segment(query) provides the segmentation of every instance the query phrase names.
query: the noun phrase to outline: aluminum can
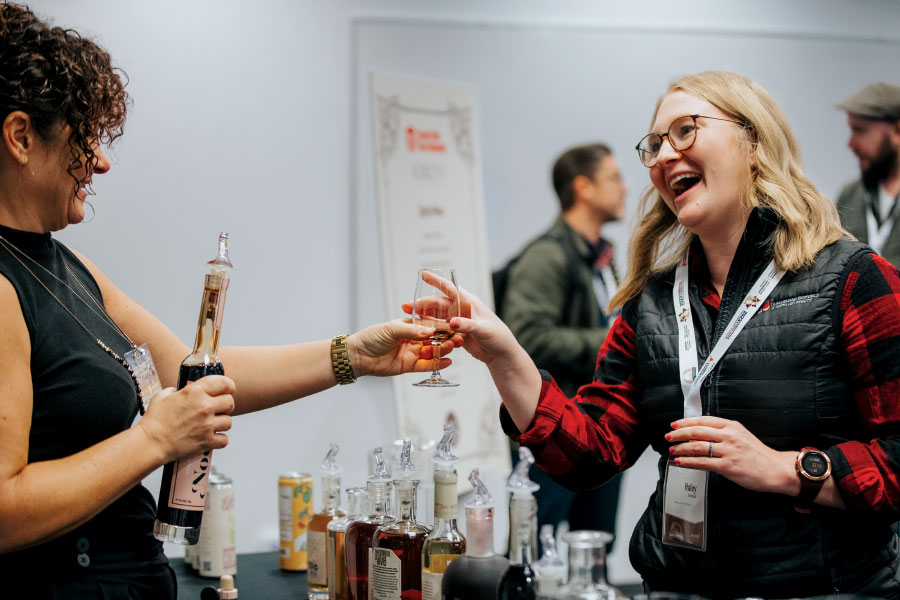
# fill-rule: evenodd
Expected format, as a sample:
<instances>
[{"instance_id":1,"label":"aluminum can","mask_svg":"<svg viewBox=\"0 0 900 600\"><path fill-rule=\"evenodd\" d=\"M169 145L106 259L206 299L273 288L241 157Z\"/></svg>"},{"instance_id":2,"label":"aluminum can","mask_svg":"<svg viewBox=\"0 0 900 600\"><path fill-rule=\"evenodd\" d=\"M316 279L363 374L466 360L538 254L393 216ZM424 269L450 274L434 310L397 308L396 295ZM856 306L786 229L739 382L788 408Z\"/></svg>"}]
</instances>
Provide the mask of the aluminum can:
<instances>
[{"instance_id":1,"label":"aluminum can","mask_svg":"<svg viewBox=\"0 0 900 600\"><path fill-rule=\"evenodd\" d=\"M309 473L291 472L279 476L278 485L279 531L280 542L279 555L279 565L282 570L293 571L306 571L308 566L307 541L308 524L313 513L313 480Z\"/></svg>"},{"instance_id":2,"label":"aluminum can","mask_svg":"<svg viewBox=\"0 0 900 600\"><path fill-rule=\"evenodd\" d=\"M210 474L200 536L196 550L199 574L205 577L217 577L236 574L235 516L234 511L235 496L232 479L218 473Z\"/></svg>"}]
</instances>

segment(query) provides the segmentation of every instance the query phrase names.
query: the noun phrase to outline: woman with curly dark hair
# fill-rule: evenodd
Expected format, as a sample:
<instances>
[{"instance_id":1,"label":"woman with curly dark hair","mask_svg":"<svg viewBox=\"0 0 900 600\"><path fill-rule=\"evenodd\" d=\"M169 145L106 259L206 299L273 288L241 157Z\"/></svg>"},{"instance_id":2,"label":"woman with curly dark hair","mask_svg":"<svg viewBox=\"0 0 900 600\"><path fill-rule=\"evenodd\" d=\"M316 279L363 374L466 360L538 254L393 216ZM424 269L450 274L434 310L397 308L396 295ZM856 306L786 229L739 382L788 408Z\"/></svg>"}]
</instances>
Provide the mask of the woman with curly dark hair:
<instances>
[{"instance_id":1,"label":"woman with curly dark hair","mask_svg":"<svg viewBox=\"0 0 900 600\"><path fill-rule=\"evenodd\" d=\"M119 358L138 345L148 345L164 386L174 386L177 369L190 350L166 327L117 288L93 263L55 240L51 233L83 220L86 195L93 178L111 167L101 147L121 136L128 100L121 76L104 50L75 32L47 25L25 6L0 3L0 373L0 578L4 598L175 598L175 580L159 542L153 535L156 502L140 481L166 462L226 446L232 415L259 410L312 394L361 375L386 375L431 369L430 346L420 344L433 330L398 321L376 325L349 336L277 348L224 348L219 354L229 376L207 376L175 392L171 387L157 393L139 423L132 425L141 403L134 379ZM446 352L462 342L458 336L441 349Z\"/></svg>"}]
</instances>

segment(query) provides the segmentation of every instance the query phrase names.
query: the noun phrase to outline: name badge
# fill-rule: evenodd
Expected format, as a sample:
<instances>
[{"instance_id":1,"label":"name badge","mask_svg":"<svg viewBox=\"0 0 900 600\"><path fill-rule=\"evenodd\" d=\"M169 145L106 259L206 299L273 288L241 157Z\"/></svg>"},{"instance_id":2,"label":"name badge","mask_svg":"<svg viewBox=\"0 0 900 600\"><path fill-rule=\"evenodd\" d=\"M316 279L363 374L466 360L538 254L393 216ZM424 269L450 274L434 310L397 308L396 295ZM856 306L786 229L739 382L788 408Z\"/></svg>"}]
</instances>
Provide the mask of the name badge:
<instances>
[{"instance_id":1,"label":"name badge","mask_svg":"<svg viewBox=\"0 0 900 600\"><path fill-rule=\"evenodd\" d=\"M662 540L664 544L702 551L706 551L707 535L707 489L709 475L708 471L680 467L669 461L667 465L664 488L663 509L663 529Z\"/></svg>"},{"instance_id":2,"label":"name badge","mask_svg":"<svg viewBox=\"0 0 900 600\"><path fill-rule=\"evenodd\" d=\"M149 405L151 398L162 389L161 383L154 363L149 348L146 344L142 345L124 354L124 359L131 368L137 380L140 389L141 403L141 408L140 413L144 414Z\"/></svg>"}]
</instances>

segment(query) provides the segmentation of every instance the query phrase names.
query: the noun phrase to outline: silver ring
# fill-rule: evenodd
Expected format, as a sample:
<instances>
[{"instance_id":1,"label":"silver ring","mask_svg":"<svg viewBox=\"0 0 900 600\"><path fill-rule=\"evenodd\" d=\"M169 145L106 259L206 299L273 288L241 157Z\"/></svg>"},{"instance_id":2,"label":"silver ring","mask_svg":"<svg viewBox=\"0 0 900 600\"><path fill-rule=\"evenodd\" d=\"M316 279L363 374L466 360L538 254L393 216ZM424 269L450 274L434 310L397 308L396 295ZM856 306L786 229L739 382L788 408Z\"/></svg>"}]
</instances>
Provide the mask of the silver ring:
<instances>
[{"instance_id":1,"label":"silver ring","mask_svg":"<svg viewBox=\"0 0 900 600\"><path fill-rule=\"evenodd\" d=\"M713 448L714 442L709 442L708 452L708 456L711 457L713 457Z\"/></svg>"},{"instance_id":2,"label":"silver ring","mask_svg":"<svg viewBox=\"0 0 900 600\"><path fill-rule=\"evenodd\" d=\"M471 331L471 335L475 335L479 332L480 328L480 320L475 320L475 329L472 333Z\"/></svg>"}]
</instances>

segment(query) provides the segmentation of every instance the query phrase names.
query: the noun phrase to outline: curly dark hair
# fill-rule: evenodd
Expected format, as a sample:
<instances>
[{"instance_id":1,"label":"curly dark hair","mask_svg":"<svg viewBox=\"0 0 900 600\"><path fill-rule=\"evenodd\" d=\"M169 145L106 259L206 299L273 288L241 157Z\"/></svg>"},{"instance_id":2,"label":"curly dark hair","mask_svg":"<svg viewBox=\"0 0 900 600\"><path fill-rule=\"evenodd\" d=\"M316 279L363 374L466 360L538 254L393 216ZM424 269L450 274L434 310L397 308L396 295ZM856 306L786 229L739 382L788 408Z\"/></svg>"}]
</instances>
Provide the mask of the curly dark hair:
<instances>
[{"instance_id":1,"label":"curly dark hair","mask_svg":"<svg viewBox=\"0 0 900 600\"><path fill-rule=\"evenodd\" d=\"M71 130L68 141L73 156L68 171L75 181L76 189L90 177L98 161L92 146L97 141L108 146L122 134L129 98L124 88L128 78L123 71L112 66L109 54L95 43L72 30L49 26L24 5L3 2L0 6L0 120L14 111L20 110L28 114L38 134L45 140L53 140L67 124ZM86 175L80 179L73 172L86 165Z\"/></svg>"}]
</instances>

